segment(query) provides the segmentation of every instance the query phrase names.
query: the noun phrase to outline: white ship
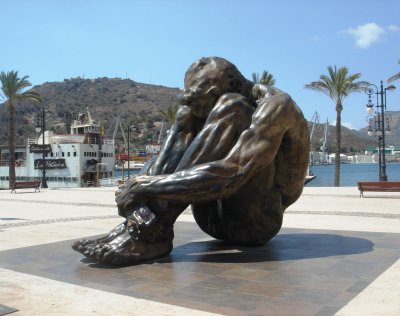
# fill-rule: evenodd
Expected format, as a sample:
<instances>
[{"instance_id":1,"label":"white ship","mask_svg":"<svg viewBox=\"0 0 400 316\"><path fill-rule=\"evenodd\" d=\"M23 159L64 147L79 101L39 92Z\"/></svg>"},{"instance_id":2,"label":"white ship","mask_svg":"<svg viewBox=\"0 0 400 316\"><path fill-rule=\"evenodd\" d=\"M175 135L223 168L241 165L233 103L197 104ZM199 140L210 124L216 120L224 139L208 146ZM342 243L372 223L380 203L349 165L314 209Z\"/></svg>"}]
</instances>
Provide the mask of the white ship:
<instances>
[{"instance_id":1,"label":"white ship","mask_svg":"<svg viewBox=\"0 0 400 316\"><path fill-rule=\"evenodd\" d=\"M85 114L80 114L72 120L71 127L67 127L68 134L57 135L50 131L46 131L38 136L36 140L28 139L26 145L22 146L16 146L16 181L33 181L42 179L43 167L43 150L45 153L45 169L47 184L49 188L82 187L95 186L99 185L100 179L111 178L114 176L115 157L115 148L113 140L103 139L101 133L100 125L95 122L91 117L89 111ZM9 150L5 145L0 148L0 188L5 189L9 189L9 168L8 164L9 156Z\"/></svg>"}]
</instances>

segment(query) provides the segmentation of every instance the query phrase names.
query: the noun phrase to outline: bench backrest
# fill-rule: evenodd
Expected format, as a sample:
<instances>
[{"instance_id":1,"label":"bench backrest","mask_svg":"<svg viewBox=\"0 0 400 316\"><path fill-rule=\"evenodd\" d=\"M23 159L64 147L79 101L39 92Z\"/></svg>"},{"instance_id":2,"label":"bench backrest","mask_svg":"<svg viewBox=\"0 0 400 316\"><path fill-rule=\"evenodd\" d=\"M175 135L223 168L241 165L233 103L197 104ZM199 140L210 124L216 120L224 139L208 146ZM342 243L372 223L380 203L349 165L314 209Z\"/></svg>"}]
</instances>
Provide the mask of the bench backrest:
<instances>
[{"instance_id":1,"label":"bench backrest","mask_svg":"<svg viewBox=\"0 0 400 316\"><path fill-rule=\"evenodd\" d=\"M357 182L358 184L358 188L361 189L395 189L399 190L400 188L400 182L396 181L377 181L373 182Z\"/></svg>"},{"instance_id":2,"label":"bench backrest","mask_svg":"<svg viewBox=\"0 0 400 316\"><path fill-rule=\"evenodd\" d=\"M27 182L16 182L15 184L15 188L32 187L36 187L40 186L41 181L31 181Z\"/></svg>"}]
</instances>

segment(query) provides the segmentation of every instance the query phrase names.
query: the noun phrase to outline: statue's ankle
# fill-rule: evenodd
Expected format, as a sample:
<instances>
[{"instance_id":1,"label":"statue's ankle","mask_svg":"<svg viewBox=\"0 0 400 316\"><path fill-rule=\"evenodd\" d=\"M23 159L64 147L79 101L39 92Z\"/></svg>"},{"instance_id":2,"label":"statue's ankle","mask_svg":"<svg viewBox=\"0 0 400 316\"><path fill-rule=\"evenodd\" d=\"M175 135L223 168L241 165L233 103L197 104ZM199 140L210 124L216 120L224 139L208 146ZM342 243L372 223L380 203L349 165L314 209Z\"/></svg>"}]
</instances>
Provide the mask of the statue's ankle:
<instances>
[{"instance_id":1,"label":"statue's ankle","mask_svg":"<svg viewBox=\"0 0 400 316\"><path fill-rule=\"evenodd\" d=\"M151 211L147 205L143 205L131 213L127 218L127 223L128 231L131 236L134 240L138 240L147 243L157 243L161 242L172 241L173 237L173 225L166 225Z\"/></svg>"}]
</instances>

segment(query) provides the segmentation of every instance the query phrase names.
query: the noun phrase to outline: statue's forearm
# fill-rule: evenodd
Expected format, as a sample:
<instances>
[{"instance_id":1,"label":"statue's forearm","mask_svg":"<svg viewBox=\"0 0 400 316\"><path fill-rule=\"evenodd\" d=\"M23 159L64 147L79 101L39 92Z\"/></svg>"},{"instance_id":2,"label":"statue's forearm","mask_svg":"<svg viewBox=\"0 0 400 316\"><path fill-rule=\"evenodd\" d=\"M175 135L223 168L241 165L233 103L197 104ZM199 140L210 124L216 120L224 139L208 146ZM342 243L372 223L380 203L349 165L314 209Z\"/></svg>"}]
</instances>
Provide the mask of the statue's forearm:
<instances>
[{"instance_id":1,"label":"statue's forearm","mask_svg":"<svg viewBox=\"0 0 400 316\"><path fill-rule=\"evenodd\" d=\"M149 174L155 175L164 174L170 174L174 172L186 150L193 139L194 135L190 127L191 119L190 109L187 107L181 107L178 111L176 119L169 132L158 157Z\"/></svg>"},{"instance_id":2,"label":"statue's forearm","mask_svg":"<svg viewBox=\"0 0 400 316\"><path fill-rule=\"evenodd\" d=\"M244 175L238 170L237 166L224 163L220 161L211 163L197 166L197 167L168 175L152 177L149 182L141 184L134 190L147 199L152 199L154 198L179 202L195 203L208 201L226 197L237 190L245 179Z\"/></svg>"}]
</instances>

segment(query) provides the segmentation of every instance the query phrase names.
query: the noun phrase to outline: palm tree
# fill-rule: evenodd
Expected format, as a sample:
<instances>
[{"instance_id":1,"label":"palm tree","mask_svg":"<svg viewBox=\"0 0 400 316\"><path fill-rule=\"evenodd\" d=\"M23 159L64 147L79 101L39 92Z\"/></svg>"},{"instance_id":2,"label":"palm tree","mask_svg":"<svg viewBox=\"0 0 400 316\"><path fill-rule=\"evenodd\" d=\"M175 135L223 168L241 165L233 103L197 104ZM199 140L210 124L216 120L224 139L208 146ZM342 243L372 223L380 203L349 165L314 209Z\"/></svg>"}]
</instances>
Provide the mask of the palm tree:
<instances>
[{"instance_id":1,"label":"palm tree","mask_svg":"<svg viewBox=\"0 0 400 316\"><path fill-rule=\"evenodd\" d=\"M171 105L165 110L167 111L160 110L161 114L165 119L167 122L169 126L171 126L175 120L176 114L178 110L179 106L178 104L173 104L175 105Z\"/></svg>"},{"instance_id":2,"label":"palm tree","mask_svg":"<svg viewBox=\"0 0 400 316\"><path fill-rule=\"evenodd\" d=\"M330 97L336 104L336 136L335 159L335 169L334 186L340 186L340 159L341 137L341 112L343 109L343 101L350 93L364 90L369 83L365 81L360 81L356 82L356 80L360 78L361 74L359 73L348 75L348 68L344 67L338 68L329 66L328 69L329 75L321 75L318 81L315 81L305 85L305 88L322 92Z\"/></svg>"},{"instance_id":3,"label":"palm tree","mask_svg":"<svg viewBox=\"0 0 400 316\"><path fill-rule=\"evenodd\" d=\"M15 186L16 177L15 168L15 128L14 105L14 101L27 100L33 100L41 102L41 99L39 94L33 91L23 91L32 84L28 80L29 76L25 76L21 78L18 77L18 71L10 71L6 73L1 71L0 75L0 81L2 85L1 88L6 99L6 104L8 115L8 132L9 154L9 187L12 188Z\"/></svg>"},{"instance_id":4,"label":"palm tree","mask_svg":"<svg viewBox=\"0 0 400 316\"><path fill-rule=\"evenodd\" d=\"M254 84L255 83L260 83L269 86L274 86L275 84L275 80L273 77L273 75L268 72L269 71L264 70L262 75L261 78L260 78L258 73L253 73L252 75Z\"/></svg>"},{"instance_id":5,"label":"palm tree","mask_svg":"<svg viewBox=\"0 0 400 316\"><path fill-rule=\"evenodd\" d=\"M396 80L400 79L400 72L398 72L398 73L394 75L387 80L389 83ZM399 63L400 65L400 60Z\"/></svg>"}]
</instances>

